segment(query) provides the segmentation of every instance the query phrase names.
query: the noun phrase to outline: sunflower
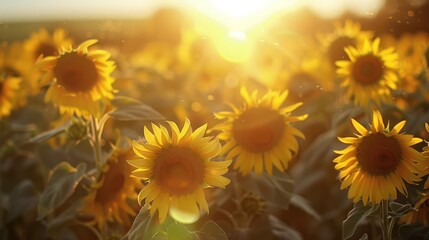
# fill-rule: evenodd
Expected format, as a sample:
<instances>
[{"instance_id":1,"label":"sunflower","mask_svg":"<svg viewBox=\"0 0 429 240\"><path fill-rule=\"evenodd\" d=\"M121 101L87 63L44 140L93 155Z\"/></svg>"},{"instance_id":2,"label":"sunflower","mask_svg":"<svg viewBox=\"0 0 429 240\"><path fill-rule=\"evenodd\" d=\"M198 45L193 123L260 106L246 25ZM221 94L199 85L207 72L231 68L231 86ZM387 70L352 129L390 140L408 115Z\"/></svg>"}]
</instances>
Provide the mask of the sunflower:
<instances>
[{"instance_id":1,"label":"sunflower","mask_svg":"<svg viewBox=\"0 0 429 240\"><path fill-rule=\"evenodd\" d=\"M348 47L345 50L351 61L337 61L337 73L340 77L344 78L340 86L346 88L345 93L348 97L353 97L354 104L366 107L368 106L371 100L378 106L381 102L388 102L391 98L391 91L397 88L398 77L395 71L399 68L398 61L398 55L395 53L393 48L390 48L380 51L379 46L380 41L377 37L374 41L366 40L362 48Z\"/></svg>"},{"instance_id":2,"label":"sunflower","mask_svg":"<svg viewBox=\"0 0 429 240\"><path fill-rule=\"evenodd\" d=\"M332 33L320 36L320 40L326 51L327 56L332 65L335 66L336 61L343 60L348 60L349 58L344 50L345 47L352 46L357 47L363 43L364 39L368 39L372 38L373 34L369 31L362 31L360 23L350 20L346 20L343 25L339 21L334 24L335 29Z\"/></svg>"},{"instance_id":3,"label":"sunflower","mask_svg":"<svg viewBox=\"0 0 429 240\"><path fill-rule=\"evenodd\" d=\"M418 210L417 211L413 211L408 213L401 217L400 221L401 223L410 224L414 224L419 223L428 226L429 224L429 194L427 193L420 193L419 199L418 200L415 204L414 208Z\"/></svg>"},{"instance_id":4,"label":"sunflower","mask_svg":"<svg viewBox=\"0 0 429 240\"><path fill-rule=\"evenodd\" d=\"M114 63L108 60L110 56L109 52L102 50L88 50L88 47L96 43L98 41L93 39L84 42L74 49L70 45L65 48L61 48L58 56L49 56L38 60L38 66L43 70L47 72L41 82L46 83L52 82L45 96L45 101L50 101L59 106L60 112L72 114L83 115L91 114L96 115L100 109L100 101L105 102L113 97L114 90L112 86L114 80L110 75L115 68Z\"/></svg>"},{"instance_id":5,"label":"sunflower","mask_svg":"<svg viewBox=\"0 0 429 240\"><path fill-rule=\"evenodd\" d=\"M429 143L427 147L426 145L423 149L423 154L426 158L428 162L429 160ZM429 177L428 177L424 185L424 189L428 189L429 187ZM427 123L425 123L425 128L428 133L429 133L429 124ZM429 168L427 168L425 173L424 174L424 175L428 175L429 173Z\"/></svg>"},{"instance_id":6,"label":"sunflower","mask_svg":"<svg viewBox=\"0 0 429 240\"><path fill-rule=\"evenodd\" d=\"M16 94L19 89L19 87L21 79L17 77L9 76L0 72L0 119L3 117L10 115L11 111L14 106Z\"/></svg>"},{"instance_id":7,"label":"sunflower","mask_svg":"<svg viewBox=\"0 0 429 240\"><path fill-rule=\"evenodd\" d=\"M146 204L151 204L150 213L152 217L158 209L159 220L161 223L165 220L168 210L171 217L178 221L186 223L190 223L196 221L199 217L201 209L208 213L209 209L204 193L203 188L207 186L212 186L224 188L231 181L223 176L227 171L231 161L211 161L212 158L218 155L221 150L221 146L217 140L210 137L204 137L207 125L204 125L193 131L189 120L186 119L183 127L181 131L175 123L168 121L171 132L171 137L166 127L152 124L153 134L146 126L144 129L144 136L147 143L135 141L133 145L134 151L140 158L135 160L129 160L128 163L137 168L133 173L133 176L147 180L148 184L142 189L138 196L139 204L144 198Z\"/></svg>"},{"instance_id":8,"label":"sunflower","mask_svg":"<svg viewBox=\"0 0 429 240\"><path fill-rule=\"evenodd\" d=\"M339 141L350 145L342 150L337 150L333 152L341 155L332 160L335 164L335 169L339 171L339 178L342 180L341 189L349 188L348 197L355 202L361 199L365 206L367 203L376 204L382 200L397 199L397 190L404 195L408 195L404 182L405 181L411 184L415 184L422 179L418 175L422 174L427 166L423 155L410 146L421 142L423 140L408 134L399 134L406 122L405 120L398 123L390 131L388 126L384 125L382 117L379 111L374 111L370 129L368 130L355 120L351 119L352 124L357 131L356 137L339 137Z\"/></svg>"},{"instance_id":9,"label":"sunflower","mask_svg":"<svg viewBox=\"0 0 429 240\"><path fill-rule=\"evenodd\" d=\"M46 29L42 28L39 31L32 33L30 37L23 43L23 51L20 52L21 56L22 66L21 68L25 82L31 93L35 94L39 92L40 86L39 81L43 73L34 65L39 57L53 56L58 55L59 51L61 47L70 45L72 42L71 38L66 37L66 33L64 29L59 28L54 31L51 36Z\"/></svg>"},{"instance_id":10,"label":"sunflower","mask_svg":"<svg viewBox=\"0 0 429 240\"><path fill-rule=\"evenodd\" d=\"M143 186L142 182L135 178L130 177L133 169L126 161L135 157L132 148L124 149L114 147L112 154L107 161L101 173L100 181L93 186L93 191L86 200L87 204L83 212L94 215L95 216L95 220L99 228L102 229L106 221L112 222L116 222L127 225L130 225L129 215L134 216L136 215L136 210L131 207L128 201L137 198L137 190Z\"/></svg>"},{"instance_id":11,"label":"sunflower","mask_svg":"<svg viewBox=\"0 0 429 240\"><path fill-rule=\"evenodd\" d=\"M241 96L246 100L242 109L232 106L234 112L223 112L215 113L216 118L221 119L226 119L226 121L213 127L213 130L221 131L218 138L227 142L223 149L223 153L226 154L227 159L237 157L233 168L239 170L244 176L254 170L257 174L261 174L265 169L269 175L272 175L272 169L273 165L282 172L286 169L293 154L297 152L299 148L296 137L304 138L304 135L297 129L291 125L292 122L301 121L306 119L308 115L295 116L291 116L290 113L300 106L303 102L299 102L290 106L282 107L283 104L288 95L288 91L281 92L270 91L259 99L255 90L250 96L247 90L244 86L241 90Z\"/></svg>"},{"instance_id":12,"label":"sunflower","mask_svg":"<svg viewBox=\"0 0 429 240\"><path fill-rule=\"evenodd\" d=\"M24 46L25 50L31 57L33 62L35 63L37 59L41 56L45 57L48 56L54 56L59 54L59 50L63 47L65 47L73 43L70 38L66 37L66 33L64 29L59 28L54 31L51 36L46 29L41 29L38 31L33 33L28 40L25 41Z\"/></svg>"}]
</instances>

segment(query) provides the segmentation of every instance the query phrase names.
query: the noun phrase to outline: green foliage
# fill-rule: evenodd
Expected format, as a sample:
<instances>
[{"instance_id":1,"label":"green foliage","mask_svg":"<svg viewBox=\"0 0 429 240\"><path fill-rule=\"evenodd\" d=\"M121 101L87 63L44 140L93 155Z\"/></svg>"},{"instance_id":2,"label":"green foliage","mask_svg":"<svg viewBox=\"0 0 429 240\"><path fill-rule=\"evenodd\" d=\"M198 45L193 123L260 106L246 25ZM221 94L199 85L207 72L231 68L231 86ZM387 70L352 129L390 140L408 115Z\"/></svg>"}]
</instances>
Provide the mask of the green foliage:
<instances>
[{"instance_id":1,"label":"green foliage","mask_svg":"<svg viewBox=\"0 0 429 240\"><path fill-rule=\"evenodd\" d=\"M404 215L412 211L418 211L418 210L412 207L411 204L403 204L396 202L390 202L389 205L390 210L388 212L390 216L395 218L399 218Z\"/></svg>"},{"instance_id":2,"label":"green foliage","mask_svg":"<svg viewBox=\"0 0 429 240\"><path fill-rule=\"evenodd\" d=\"M61 162L51 171L46 188L41 195L40 198L37 209L38 209L38 219L42 219L62 204L71 196L79 182L83 179L85 172L86 168L86 164L82 163L75 168L66 162Z\"/></svg>"},{"instance_id":3,"label":"green foliage","mask_svg":"<svg viewBox=\"0 0 429 240\"><path fill-rule=\"evenodd\" d=\"M353 209L348 213L348 217L343 222L343 226L342 230L343 232L342 239L348 239L352 237L359 224L365 219L368 217L374 217L378 218L380 215L380 210L379 205L363 205L362 201L360 201L355 204Z\"/></svg>"},{"instance_id":4,"label":"green foliage","mask_svg":"<svg viewBox=\"0 0 429 240\"><path fill-rule=\"evenodd\" d=\"M62 125L58 127L44 132L35 136L30 139L29 140L30 143L38 143L43 142L61 133L66 131L67 128L71 126L72 122L70 121L68 121Z\"/></svg>"},{"instance_id":5,"label":"green foliage","mask_svg":"<svg viewBox=\"0 0 429 240\"><path fill-rule=\"evenodd\" d=\"M110 117L122 121L158 121L165 120L165 117L148 105L129 98L125 98L117 98L115 103L120 106L113 111L109 113Z\"/></svg>"},{"instance_id":6,"label":"green foliage","mask_svg":"<svg viewBox=\"0 0 429 240\"><path fill-rule=\"evenodd\" d=\"M412 224L410 225L404 225L399 228L398 233L399 231L399 236L401 240L429 240L429 226L424 226L420 224Z\"/></svg>"},{"instance_id":7,"label":"green foliage","mask_svg":"<svg viewBox=\"0 0 429 240\"><path fill-rule=\"evenodd\" d=\"M250 192L252 192L265 199L269 202L281 208L288 208L292 197L293 193L292 194L294 183L287 173L274 173L273 176L269 176L266 174L258 175L251 173L243 177L241 174L237 174L237 180L242 188Z\"/></svg>"},{"instance_id":8,"label":"green foliage","mask_svg":"<svg viewBox=\"0 0 429 240\"><path fill-rule=\"evenodd\" d=\"M134 221L130 230L121 240L228 240L228 239L224 231L213 221L207 221L202 227L202 228L196 231L190 230L187 225L173 222L171 219L167 219L163 224L159 224L157 214L151 217L148 209L148 205L144 205L140 210Z\"/></svg>"},{"instance_id":9,"label":"green foliage","mask_svg":"<svg viewBox=\"0 0 429 240\"><path fill-rule=\"evenodd\" d=\"M36 208L38 199L38 194L32 181L28 180L23 180L20 184L16 185L12 191L9 196L8 212L7 213L6 222L10 222Z\"/></svg>"}]
</instances>

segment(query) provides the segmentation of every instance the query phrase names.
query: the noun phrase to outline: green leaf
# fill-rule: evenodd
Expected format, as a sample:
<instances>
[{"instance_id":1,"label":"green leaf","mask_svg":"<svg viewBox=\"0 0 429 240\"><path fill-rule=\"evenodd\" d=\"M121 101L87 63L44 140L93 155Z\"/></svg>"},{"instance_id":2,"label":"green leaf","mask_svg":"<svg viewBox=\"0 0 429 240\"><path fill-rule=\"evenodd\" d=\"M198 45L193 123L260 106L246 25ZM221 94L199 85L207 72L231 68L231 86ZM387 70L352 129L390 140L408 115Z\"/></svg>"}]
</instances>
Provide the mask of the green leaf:
<instances>
[{"instance_id":1,"label":"green leaf","mask_svg":"<svg viewBox=\"0 0 429 240\"><path fill-rule=\"evenodd\" d=\"M24 180L14 187L9 196L9 201L10 203L7 209L7 222L10 222L18 217L23 215L31 210L36 208L38 199L38 195L34 185L30 180Z\"/></svg>"},{"instance_id":2,"label":"green leaf","mask_svg":"<svg viewBox=\"0 0 429 240\"><path fill-rule=\"evenodd\" d=\"M288 208L291 199L293 195L292 193L294 185L293 181L287 174L283 173L279 173L269 176L265 174L259 175L253 174L255 173L251 173L243 177L241 174L237 174L237 179L241 187L262 197L269 202L279 207L284 208Z\"/></svg>"},{"instance_id":3,"label":"green leaf","mask_svg":"<svg viewBox=\"0 0 429 240\"><path fill-rule=\"evenodd\" d=\"M415 239L429 240L429 226L424 226L420 224L412 224L410 225L404 225L400 226L398 232L401 240L417 240Z\"/></svg>"},{"instance_id":4,"label":"green leaf","mask_svg":"<svg viewBox=\"0 0 429 240\"><path fill-rule=\"evenodd\" d=\"M43 142L63 132L71 125L71 121L67 121L67 122L60 126L56 128L49 130L37 135L38 136L33 137L28 140L29 143L36 143Z\"/></svg>"},{"instance_id":5,"label":"green leaf","mask_svg":"<svg viewBox=\"0 0 429 240\"><path fill-rule=\"evenodd\" d=\"M161 121L165 120L165 117L151 107L145 104L141 103L139 104L134 104L121 107L120 107L114 111L109 114L112 118L123 121Z\"/></svg>"},{"instance_id":6,"label":"green leaf","mask_svg":"<svg viewBox=\"0 0 429 240\"><path fill-rule=\"evenodd\" d=\"M372 205L370 205L364 206L361 200L355 204L355 205L353 209L348 213L348 215L347 219L343 221L342 232L342 239L348 239L352 237L359 224L366 218L369 216L373 216L377 217L380 215L379 212L379 205L370 206Z\"/></svg>"},{"instance_id":7,"label":"green leaf","mask_svg":"<svg viewBox=\"0 0 429 240\"><path fill-rule=\"evenodd\" d=\"M418 211L418 210L412 207L411 204L403 204L395 202L390 202L389 205L391 211L389 211L389 215L393 217L400 217L407 213L411 212L412 211Z\"/></svg>"},{"instance_id":8,"label":"green leaf","mask_svg":"<svg viewBox=\"0 0 429 240\"><path fill-rule=\"evenodd\" d=\"M167 239L170 240L195 240L194 233L190 232L183 224L173 223L168 226L167 233Z\"/></svg>"},{"instance_id":9,"label":"green leaf","mask_svg":"<svg viewBox=\"0 0 429 240\"><path fill-rule=\"evenodd\" d=\"M310 202L306 199L299 195L295 194L294 194L291 199L291 204L303 210L308 214L314 217L315 219L320 220L320 215L310 206Z\"/></svg>"},{"instance_id":10,"label":"green leaf","mask_svg":"<svg viewBox=\"0 0 429 240\"><path fill-rule=\"evenodd\" d=\"M140 210L136 217L135 218L131 227L127 234L121 239L124 240L146 240L151 238L144 237L147 235L146 230L150 218L151 218L149 213L148 206L149 205L144 205Z\"/></svg>"},{"instance_id":11,"label":"green leaf","mask_svg":"<svg viewBox=\"0 0 429 240\"><path fill-rule=\"evenodd\" d=\"M213 221L207 221L199 231L195 232L200 240L228 240L228 238L225 232Z\"/></svg>"},{"instance_id":12,"label":"green leaf","mask_svg":"<svg viewBox=\"0 0 429 240\"><path fill-rule=\"evenodd\" d=\"M55 209L65 202L67 198L71 196L79 182L81 181L85 173L86 169L86 164L82 163L75 168L66 162L61 162L51 171L46 188L40 197L38 205L38 218L39 220L45 217Z\"/></svg>"},{"instance_id":13,"label":"green leaf","mask_svg":"<svg viewBox=\"0 0 429 240\"><path fill-rule=\"evenodd\" d=\"M300 233L296 230L290 227L283 222L279 220L276 216L272 215L269 216L269 221L272 227L272 231L275 236L278 237L275 239L294 240L301 240L303 239Z\"/></svg>"},{"instance_id":14,"label":"green leaf","mask_svg":"<svg viewBox=\"0 0 429 240\"><path fill-rule=\"evenodd\" d=\"M76 218L79 214L81 209L85 206L85 202L84 199L80 199L76 201L75 201L66 209L58 215L57 214L53 220L48 222L47 225L48 230L59 229L63 227L65 223L66 223Z\"/></svg>"}]
</instances>

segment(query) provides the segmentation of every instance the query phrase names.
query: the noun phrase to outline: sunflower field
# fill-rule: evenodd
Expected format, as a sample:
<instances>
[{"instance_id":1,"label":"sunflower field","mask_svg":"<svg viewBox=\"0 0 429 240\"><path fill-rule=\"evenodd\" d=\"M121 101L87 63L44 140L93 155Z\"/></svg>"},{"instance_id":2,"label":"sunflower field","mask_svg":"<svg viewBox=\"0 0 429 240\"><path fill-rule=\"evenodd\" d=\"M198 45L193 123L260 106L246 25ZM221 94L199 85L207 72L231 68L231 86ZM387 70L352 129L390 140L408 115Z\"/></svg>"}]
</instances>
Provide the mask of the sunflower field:
<instances>
[{"instance_id":1,"label":"sunflower field","mask_svg":"<svg viewBox=\"0 0 429 240\"><path fill-rule=\"evenodd\" d=\"M42 239L58 240L296 240L357 239L408 240L429 239L429 4L426 0L326 1L319 2L355 2L349 9L333 17L317 14L311 5L286 11L278 9L260 19L258 4L244 23L240 10L254 2L243 2L230 14L214 16L190 7L163 6L140 18L68 18L39 21L0 21L0 239L11 240ZM357 14L364 1L371 6L382 3L378 10Z\"/></svg>"}]
</instances>

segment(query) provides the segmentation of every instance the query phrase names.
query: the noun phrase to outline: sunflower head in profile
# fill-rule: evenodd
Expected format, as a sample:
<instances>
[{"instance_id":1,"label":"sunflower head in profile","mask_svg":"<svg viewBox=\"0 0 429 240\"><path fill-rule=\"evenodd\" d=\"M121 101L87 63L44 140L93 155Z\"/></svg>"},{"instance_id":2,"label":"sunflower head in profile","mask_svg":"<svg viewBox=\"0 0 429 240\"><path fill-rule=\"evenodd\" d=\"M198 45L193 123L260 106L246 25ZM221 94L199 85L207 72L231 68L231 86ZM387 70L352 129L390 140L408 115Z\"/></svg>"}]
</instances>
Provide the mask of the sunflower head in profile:
<instances>
[{"instance_id":1,"label":"sunflower head in profile","mask_svg":"<svg viewBox=\"0 0 429 240\"><path fill-rule=\"evenodd\" d=\"M45 96L45 101L52 102L59 107L61 113L65 113L81 115L96 114L100 113L100 106L101 102L106 102L113 97L114 90L112 86L114 79L110 75L115 68L114 62L108 60L110 56L109 52L102 50L91 50L87 49L98 41L93 39L81 43L77 48L73 49L70 45L65 48L61 48L58 56L49 56L39 59L37 63L40 68L47 72L41 82L51 84Z\"/></svg>"},{"instance_id":2,"label":"sunflower head in profile","mask_svg":"<svg viewBox=\"0 0 429 240\"><path fill-rule=\"evenodd\" d=\"M123 149L115 147L111 155L108 159L100 175L100 181L93 186L93 190L86 200L86 207L83 212L87 214L94 215L96 223L100 229L104 228L106 221L120 223L126 225L130 225L130 216L136 216L136 211L130 204L137 196L137 190L143 186L143 183L139 180L130 176L132 172L132 168L127 162L126 160L136 158L132 148Z\"/></svg>"},{"instance_id":3,"label":"sunflower head in profile","mask_svg":"<svg viewBox=\"0 0 429 240\"><path fill-rule=\"evenodd\" d=\"M56 29L52 34L53 35L49 34L47 30L43 28L38 31L33 33L30 38L25 41L24 46L26 53L30 55L33 62L35 63L37 59L41 56L45 57L48 56L55 56L59 54L59 50L64 46L68 46L72 44L72 40L66 36L65 30L60 28Z\"/></svg>"},{"instance_id":4,"label":"sunflower head in profile","mask_svg":"<svg viewBox=\"0 0 429 240\"><path fill-rule=\"evenodd\" d=\"M370 103L374 103L377 106L384 102L391 101L391 91L397 88L398 78L396 71L398 70L398 56L392 47L384 50L379 50L380 41L377 37L374 41L366 40L361 48L356 48L351 46L346 48L345 50L350 59L349 61L337 61L337 74L343 79L340 86L345 89L345 95L353 99L354 103L360 106L367 107Z\"/></svg>"},{"instance_id":5,"label":"sunflower head in profile","mask_svg":"<svg viewBox=\"0 0 429 240\"><path fill-rule=\"evenodd\" d=\"M327 57L333 66L335 66L336 61L343 60L349 60L349 57L344 50L345 47L352 46L356 47L363 43L364 39L372 38L373 34L369 31L363 31L360 24L351 20L345 20L344 25L338 21L334 25L335 29L332 33L320 36L320 40L322 44L326 50Z\"/></svg>"},{"instance_id":6,"label":"sunflower head in profile","mask_svg":"<svg viewBox=\"0 0 429 240\"><path fill-rule=\"evenodd\" d=\"M418 210L417 211L413 211L408 213L404 215L400 218L400 223L409 224L415 224L419 223L423 225L428 226L429 224L429 194L425 192L422 192L414 206L414 208Z\"/></svg>"},{"instance_id":7,"label":"sunflower head in profile","mask_svg":"<svg viewBox=\"0 0 429 240\"><path fill-rule=\"evenodd\" d=\"M285 107L283 105L288 95L288 91L280 92L274 91L270 91L260 98L255 90L250 96L247 90L244 86L241 90L241 95L244 99L244 104L242 108L238 108L232 105L233 112L228 111L215 113L216 118L225 121L215 126L212 130L220 131L218 138L227 142L222 150L228 160L235 157L234 169L238 169L241 174L246 175L253 171L261 175L264 170L270 175L272 175L273 165L281 171L285 170L293 155L298 151L299 147L296 137L304 138L303 134L290 123L305 120L308 115L295 116L291 116L291 113L302 104L301 102Z\"/></svg>"},{"instance_id":8,"label":"sunflower head in profile","mask_svg":"<svg viewBox=\"0 0 429 240\"><path fill-rule=\"evenodd\" d=\"M427 162L428 160L429 162L429 143L428 141L428 145L423 148L423 154L425 157ZM424 189L428 189L429 187L429 168L427 168L424 174L425 175L427 175L427 179L424 185ZM425 123L425 128L427 132L428 134L429 132L429 124L427 123Z\"/></svg>"},{"instance_id":9,"label":"sunflower head in profile","mask_svg":"<svg viewBox=\"0 0 429 240\"><path fill-rule=\"evenodd\" d=\"M162 125L159 126L152 124L153 133L145 126L144 131L145 143L136 141L133 143L134 151L139 158L127 162L138 169L133 171L133 176L146 180L148 183L141 191L138 196L139 203L144 199L145 203L150 205L150 213L152 217L158 209L159 220L162 224L168 214L176 220L185 223L191 223L199 219L201 209L208 213L209 210L203 189L205 187L211 186L223 188L231 181L223 176L227 171L231 161L212 161L211 159L219 154L221 147L217 139L210 137L204 137L206 131L207 125L202 126L193 131L189 120L185 119L184 127L180 130L174 122L167 121L170 130L170 134L168 129Z\"/></svg>"},{"instance_id":10,"label":"sunflower head in profile","mask_svg":"<svg viewBox=\"0 0 429 240\"><path fill-rule=\"evenodd\" d=\"M16 104L15 103L15 99L17 95L19 88L21 80L19 77L10 76L5 73L0 72L0 119L9 115L10 115L11 111Z\"/></svg>"},{"instance_id":11,"label":"sunflower head in profile","mask_svg":"<svg viewBox=\"0 0 429 240\"><path fill-rule=\"evenodd\" d=\"M334 159L335 169L339 171L339 178L342 180L341 189L349 188L348 197L355 202L361 200L365 204L378 204L382 200L397 199L397 190L404 195L408 195L405 183L415 184L422 179L420 177L428 166L424 156L419 152L415 150L412 146L422 141L422 139L413 137L412 135L400 133L406 122L405 120L398 123L390 130L389 125L385 126L381 115L379 111L374 111L370 128L368 130L354 119L350 120L357 132L354 137L340 137L339 140L344 143L349 145L344 149L335 151L339 156Z\"/></svg>"}]
</instances>

